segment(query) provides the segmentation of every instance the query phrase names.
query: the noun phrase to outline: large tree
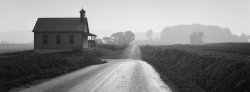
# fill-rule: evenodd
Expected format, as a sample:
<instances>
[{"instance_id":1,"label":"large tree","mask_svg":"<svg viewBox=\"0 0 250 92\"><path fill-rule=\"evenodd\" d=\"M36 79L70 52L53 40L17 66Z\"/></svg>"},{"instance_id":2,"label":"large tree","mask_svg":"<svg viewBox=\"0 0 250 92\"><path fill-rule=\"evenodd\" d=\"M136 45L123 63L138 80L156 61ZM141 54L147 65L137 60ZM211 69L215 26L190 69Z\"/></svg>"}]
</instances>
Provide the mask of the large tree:
<instances>
[{"instance_id":1,"label":"large tree","mask_svg":"<svg viewBox=\"0 0 250 92\"><path fill-rule=\"evenodd\" d=\"M128 43L129 43L135 39L135 36L133 32L131 31L127 31L124 33L125 37L125 42Z\"/></svg>"},{"instance_id":2,"label":"large tree","mask_svg":"<svg viewBox=\"0 0 250 92\"><path fill-rule=\"evenodd\" d=\"M239 37L240 41L244 42L248 42L248 39L250 39L250 36L247 35L243 33L242 35L241 33L240 39Z\"/></svg>"},{"instance_id":3,"label":"large tree","mask_svg":"<svg viewBox=\"0 0 250 92\"><path fill-rule=\"evenodd\" d=\"M113 44L113 43L110 37L103 37L104 42L107 44Z\"/></svg>"},{"instance_id":4,"label":"large tree","mask_svg":"<svg viewBox=\"0 0 250 92\"><path fill-rule=\"evenodd\" d=\"M103 44L103 43L102 39L96 39L96 43L99 44Z\"/></svg>"},{"instance_id":5,"label":"large tree","mask_svg":"<svg viewBox=\"0 0 250 92\"><path fill-rule=\"evenodd\" d=\"M125 39L124 34L123 32L116 32L118 33L114 33L110 36L113 42L118 45L118 44L122 44L124 41L124 37Z\"/></svg>"},{"instance_id":6,"label":"large tree","mask_svg":"<svg viewBox=\"0 0 250 92\"><path fill-rule=\"evenodd\" d=\"M115 44L120 45L127 44L134 40L135 38L135 36L133 32L131 31L128 31L124 32L118 32L111 35L110 37Z\"/></svg>"},{"instance_id":7,"label":"large tree","mask_svg":"<svg viewBox=\"0 0 250 92\"><path fill-rule=\"evenodd\" d=\"M146 35L151 41L152 39L153 30L151 29L149 30L147 30Z\"/></svg>"},{"instance_id":8,"label":"large tree","mask_svg":"<svg viewBox=\"0 0 250 92\"><path fill-rule=\"evenodd\" d=\"M204 34L203 32L193 32L190 36L190 44L195 45L199 45L203 44L203 40Z\"/></svg>"}]
</instances>

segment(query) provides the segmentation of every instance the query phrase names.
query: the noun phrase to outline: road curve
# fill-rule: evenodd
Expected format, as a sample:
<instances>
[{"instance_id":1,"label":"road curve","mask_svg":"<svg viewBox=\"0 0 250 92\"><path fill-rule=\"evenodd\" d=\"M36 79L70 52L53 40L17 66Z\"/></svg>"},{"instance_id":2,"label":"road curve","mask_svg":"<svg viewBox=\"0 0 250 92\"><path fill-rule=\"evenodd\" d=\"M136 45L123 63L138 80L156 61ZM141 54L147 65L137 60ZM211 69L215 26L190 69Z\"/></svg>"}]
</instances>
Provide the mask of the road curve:
<instances>
[{"instance_id":1,"label":"road curve","mask_svg":"<svg viewBox=\"0 0 250 92\"><path fill-rule=\"evenodd\" d=\"M22 92L172 92L168 86L162 82L162 81L159 77L158 73L148 64L145 62L140 60L122 59L108 59L109 63L98 65L91 66L77 71L57 78L53 79L49 81L33 87L19 91Z\"/></svg>"}]
</instances>

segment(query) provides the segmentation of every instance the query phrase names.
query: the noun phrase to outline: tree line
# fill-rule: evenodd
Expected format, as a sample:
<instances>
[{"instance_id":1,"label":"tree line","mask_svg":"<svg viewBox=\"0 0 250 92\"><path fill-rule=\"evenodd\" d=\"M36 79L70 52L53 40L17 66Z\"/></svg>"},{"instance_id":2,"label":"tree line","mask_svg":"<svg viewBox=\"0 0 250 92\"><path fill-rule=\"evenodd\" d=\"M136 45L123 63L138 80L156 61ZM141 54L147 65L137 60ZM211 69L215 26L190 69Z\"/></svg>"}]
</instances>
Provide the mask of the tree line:
<instances>
[{"instance_id":1,"label":"tree line","mask_svg":"<svg viewBox=\"0 0 250 92\"><path fill-rule=\"evenodd\" d=\"M102 44L103 43L108 44L123 45L127 45L136 38L135 37L135 36L133 32L131 31L126 31L124 32L118 32L114 33L108 37L103 37L102 41L103 40ZM98 40L101 41L101 39Z\"/></svg>"}]
</instances>

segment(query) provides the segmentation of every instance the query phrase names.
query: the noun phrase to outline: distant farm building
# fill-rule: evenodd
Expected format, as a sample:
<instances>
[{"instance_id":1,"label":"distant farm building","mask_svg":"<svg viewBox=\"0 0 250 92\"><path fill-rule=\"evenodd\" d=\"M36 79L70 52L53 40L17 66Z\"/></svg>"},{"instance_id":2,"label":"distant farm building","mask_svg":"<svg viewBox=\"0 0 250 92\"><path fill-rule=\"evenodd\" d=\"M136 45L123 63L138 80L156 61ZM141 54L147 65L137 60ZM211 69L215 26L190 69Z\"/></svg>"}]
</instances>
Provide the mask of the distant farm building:
<instances>
[{"instance_id":1,"label":"distant farm building","mask_svg":"<svg viewBox=\"0 0 250 92\"><path fill-rule=\"evenodd\" d=\"M89 32L89 28L87 19L85 16L85 11L82 9L80 12L80 18L38 18L38 19L33 30L34 34L34 48L36 52L39 52L47 50L48 51L62 51L79 50L83 50L84 48L88 48L93 47L97 44L95 43L96 35Z\"/></svg>"}]
</instances>

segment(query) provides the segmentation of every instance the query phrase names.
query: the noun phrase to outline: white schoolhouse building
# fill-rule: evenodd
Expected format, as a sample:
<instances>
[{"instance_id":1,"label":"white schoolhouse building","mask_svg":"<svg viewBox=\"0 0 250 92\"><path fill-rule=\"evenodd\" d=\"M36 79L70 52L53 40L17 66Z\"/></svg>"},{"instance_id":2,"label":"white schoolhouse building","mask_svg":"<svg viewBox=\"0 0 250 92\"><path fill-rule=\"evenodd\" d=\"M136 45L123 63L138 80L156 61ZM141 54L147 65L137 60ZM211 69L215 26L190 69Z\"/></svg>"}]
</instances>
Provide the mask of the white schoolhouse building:
<instances>
[{"instance_id":1,"label":"white schoolhouse building","mask_svg":"<svg viewBox=\"0 0 250 92\"><path fill-rule=\"evenodd\" d=\"M96 35L90 33L87 19L85 15L85 10L82 9L80 12L80 18L38 18L38 19L33 30L34 34L34 48L35 52L50 51L56 51L54 52L61 51L82 50L85 48L93 47L95 41ZM90 40L87 39L89 38Z\"/></svg>"}]
</instances>

